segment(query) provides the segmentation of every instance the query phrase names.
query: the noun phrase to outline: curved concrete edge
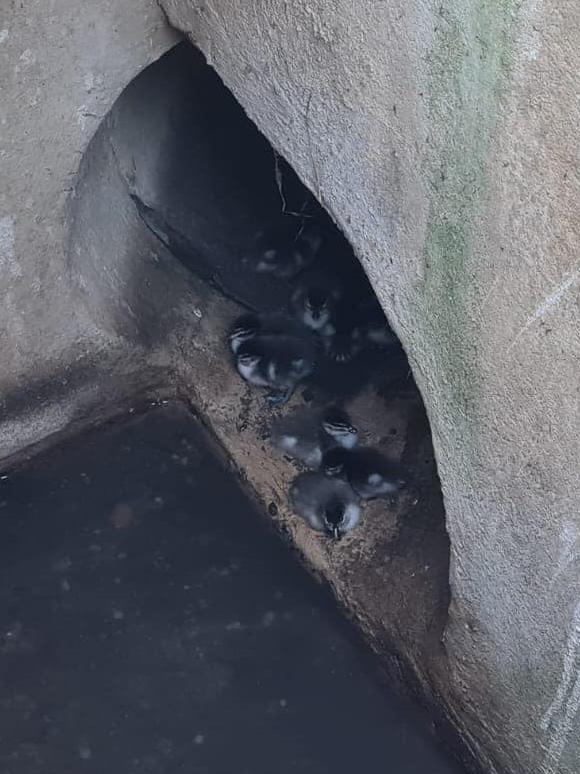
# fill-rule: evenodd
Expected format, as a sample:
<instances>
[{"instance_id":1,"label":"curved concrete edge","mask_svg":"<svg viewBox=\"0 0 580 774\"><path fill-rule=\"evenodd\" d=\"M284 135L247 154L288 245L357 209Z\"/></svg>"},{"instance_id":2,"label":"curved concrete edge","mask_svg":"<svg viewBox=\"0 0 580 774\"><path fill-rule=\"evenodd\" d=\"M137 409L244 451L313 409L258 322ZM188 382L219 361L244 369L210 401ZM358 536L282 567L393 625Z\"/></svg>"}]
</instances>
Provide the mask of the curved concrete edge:
<instances>
[{"instance_id":1,"label":"curved concrete edge","mask_svg":"<svg viewBox=\"0 0 580 774\"><path fill-rule=\"evenodd\" d=\"M82 285L70 261L68 238L71 200L75 197L79 165L93 134L129 81L179 41L180 35L168 26L163 12L153 0L138 0L128 3L100 0L81 9L72 0L59 0L48 10L45 3L14 4L0 25L0 64L3 75L3 108L0 141L1 188L0 193L0 328L2 335L0 358L2 401L2 438L0 454L4 458L50 434L64 430L76 416L84 415L89 405L104 406L110 396L124 392L120 384L96 385L93 374L101 368L113 377L116 362L125 356L126 343L84 303ZM91 372L93 376L80 387L81 380ZM18 404L16 414L12 411L14 399Z\"/></svg>"},{"instance_id":2,"label":"curved concrete edge","mask_svg":"<svg viewBox=\"0 0 580 774\"><path fill-rule=\"evenodd\" d=\"M163 13L154 0L140 0L120 4L111 0L100 0L80 10L72 0L58 0L49 11L43 2L14 6L4 17L0 34L0 63L3 74L3 112L0 142L3 187L0 193L0 251L1 281L0 330L4 331L0 360L2 383L14 388L47 378L61 364L69 363L71 351L89 356L93 350L118 346L117 338L103 331L99 320L93 320L80 299L77 283L73 281L67 251L68 211L80 162L93 134L128 81L177 42L180 35L168 27Z\"/></svg>"}]
</instances>

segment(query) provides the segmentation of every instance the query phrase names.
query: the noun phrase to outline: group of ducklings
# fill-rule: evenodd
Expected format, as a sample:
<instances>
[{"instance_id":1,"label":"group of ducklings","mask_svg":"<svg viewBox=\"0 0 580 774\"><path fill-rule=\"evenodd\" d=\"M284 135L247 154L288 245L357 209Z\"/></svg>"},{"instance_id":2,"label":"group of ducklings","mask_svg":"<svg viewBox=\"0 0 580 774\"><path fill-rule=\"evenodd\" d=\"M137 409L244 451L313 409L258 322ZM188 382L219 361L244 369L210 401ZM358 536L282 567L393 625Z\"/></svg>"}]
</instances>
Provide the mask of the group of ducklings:
<instances>
[{"instance_id":1,"label":"group of ducklings","mask_svg":"<svg viewBox=\"0 0 580 774\"><path fill-rule=\"evenodd\" d=\"M237 372L248 384L268 390L266 401L272 406L287 402L298 385L313 375L322 357L341 363L348 363L367 347L390 347L395 339L377 302L357 297L356 287L346 287L321 258L324 238L318 230L306 227L288 232L279 228L262 233L255 239L248 262L255 271L270 274L291 283L288 309L279 314L245 314L235 320L228 333L228 341ZM362 501L388 496L404 485L400 470L376 449L358 447L359 433L346 412L338 406L332 405L322 410L303 409L273 423L270 442L280 451L311 470L298 475L291 484L289 496L294 511L314 529L338 539L357 525L360 519Z\"/></svg>"},{"instance_id":2,"label":"group of ducklings","mask_svg":"<svg viewBox=\"0 0 580 774\"><path fill-rule=\"evenodd\" d=\"M397 339L387 323L383 311L372 292L365 275L349 248L345 256L345 242L336 236L336 230L330 230L315 220L301 220L285 217L257 234L246 255L245 262L258 273L269 275L288 285L290 290L289 306L292 314L306 326L320 336L326 353L330 358L340 363L349 362L367 347L389 347L398 345Z\"/></svg>"},{"instance_id":3,"label":"group of ducklings","mask_svg":"<svg viewBox=\"0 0 580 774\"><path fill-rule=\"evenodd\" d=\"M239 374L252 385L268 389L267 401L274 405L287 402L297 385L312 376L317 370L331 362L344 370L335 373L336 381L346 380L348 365L353 371L360 365L360 357L372 351L397 347L398 341L391 329L359 266L353 271L353 262L337 261L331 238L319 227L306 223L297 227L296 222L291 219L259 233L252 244L245 261L255 272L272 275L288 289L287 307L278 314L246 314L236 320L229 333L229 340Z\"/></svg>"},{"instance_id":4,"label":"group of ducklings","mask_svg":"<svg viewBox=\"0 0 580 774\"><path fill-rule=\"evenodd\" d=\"M405 484L400 468L374 448L358 447L359 433L346 411L336 406L331 406L319 411L298 410L289 416L274 422L270 438L273 446L287 456L301 463L311 470L298 475L291 484L289 495L293 510L314 529L338 539L357 525L361 514L361 502L392 495Z\"/></svg>"}]
</instances>

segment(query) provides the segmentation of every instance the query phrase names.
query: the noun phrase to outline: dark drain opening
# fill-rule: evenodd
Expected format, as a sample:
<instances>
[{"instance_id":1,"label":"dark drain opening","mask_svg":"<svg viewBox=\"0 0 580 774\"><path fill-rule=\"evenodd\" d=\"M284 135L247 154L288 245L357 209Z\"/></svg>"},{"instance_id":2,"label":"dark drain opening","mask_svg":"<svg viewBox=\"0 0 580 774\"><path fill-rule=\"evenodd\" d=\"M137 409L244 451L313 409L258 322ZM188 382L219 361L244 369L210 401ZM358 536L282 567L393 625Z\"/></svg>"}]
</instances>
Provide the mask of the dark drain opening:
<instances>
[{"instance_id":1,"label":"dark drain opening","mask_svg":"<svg viewBox=\"0 0 580 774\"><path fill-rule=\"evenodd\" d=\"M441 640L449 601L449 544L428 421L403 350L379 358L363 382L344 389L344 377L312 382L295 400L323 401L340 395L367 443L401 461L410 473L410 485L394 502L374 501L366 510L363 522L345 547L315 549L288 512L286 490L295 470L270 450L264 439L273 414L259 393L249 393L232 370L224 340L231 319L242 310L277 311L288 302L288 284L249 270L242 260L255 234L264 224L281 217L301 221L304 215L332 234L340 261L372 293L363 271L346 240L284 160L280 159L198 52L183 43L137 77L125 90L100 128L84 158L73 208L71 266L94 314L114 332L156 352L177 341L180 360L177 369L192 389L193 397L240 468L266 503L273 503L269 514L288 530L316 567L330 576L350 610L363 610L367 631L382 652L404 652L416 670L426 672L439 665Z\"/></svg>"}]
</instances>

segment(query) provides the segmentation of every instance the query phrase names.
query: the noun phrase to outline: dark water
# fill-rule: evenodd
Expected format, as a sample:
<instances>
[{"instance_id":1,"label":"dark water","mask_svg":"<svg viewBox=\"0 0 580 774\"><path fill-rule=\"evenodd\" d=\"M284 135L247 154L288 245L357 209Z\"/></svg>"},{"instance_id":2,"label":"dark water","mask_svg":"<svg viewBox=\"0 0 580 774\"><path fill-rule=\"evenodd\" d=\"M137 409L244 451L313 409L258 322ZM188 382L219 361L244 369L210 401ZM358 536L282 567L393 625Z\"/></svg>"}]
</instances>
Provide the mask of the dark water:
<instances>
[{"instance_id":1,"label":"dark water","mask_svg":"<svg viewBox=\"0 0 580 774\"><path fill-rule=\"evenodd\" d=\"M26 469L0 483L0 773L5 774L128 774L135 772L202 774L348 774L355 772L397 774L439 774L459 771L385 688L326 593L306 573L275 535L269 533L234 481L212 457L195 423L182 408L169 406L121 425L105 427L38 459Z\"/></svg>"}]
</instances>

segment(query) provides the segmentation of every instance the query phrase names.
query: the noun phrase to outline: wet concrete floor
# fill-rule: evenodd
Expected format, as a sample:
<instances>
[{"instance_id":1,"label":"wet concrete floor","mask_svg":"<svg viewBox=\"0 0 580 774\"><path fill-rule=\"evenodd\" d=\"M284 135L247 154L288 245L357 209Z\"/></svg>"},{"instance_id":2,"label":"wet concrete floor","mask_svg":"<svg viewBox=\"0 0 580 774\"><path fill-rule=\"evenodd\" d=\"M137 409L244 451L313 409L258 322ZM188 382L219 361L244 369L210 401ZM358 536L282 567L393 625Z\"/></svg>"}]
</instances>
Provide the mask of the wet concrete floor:
<instances>
[{"instance_id":1,"label":"wet concrete floor","mask_svg":"<svg viewBox=\"0 0 580 774\"><path fill-rule=\"evenodd\" d=\"M220 467L195 421L182 407L169 405L120 424L105 426L38 458L0 484L0 774L126 774L331 774L457 774L461 771L423 730L423 723L382 684L367 653L322 587L311 579L282 541L269 531L232 476Z\"/></svg>"}]
</instances>

